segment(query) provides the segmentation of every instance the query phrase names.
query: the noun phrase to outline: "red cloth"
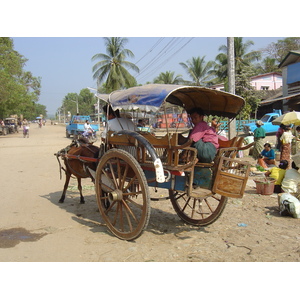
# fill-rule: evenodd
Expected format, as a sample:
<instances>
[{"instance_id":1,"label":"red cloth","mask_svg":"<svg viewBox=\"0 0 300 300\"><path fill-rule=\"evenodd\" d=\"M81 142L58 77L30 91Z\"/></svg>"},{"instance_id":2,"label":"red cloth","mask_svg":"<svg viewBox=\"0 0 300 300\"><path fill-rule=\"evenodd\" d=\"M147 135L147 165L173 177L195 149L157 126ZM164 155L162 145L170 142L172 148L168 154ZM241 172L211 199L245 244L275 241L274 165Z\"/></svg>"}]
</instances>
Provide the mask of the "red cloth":
<instances>
[{"instance_id":1,"label":"red cloth","mask_svg":"<svg viewBox=\"0 0 300 300\"><path fill-rule=\"evenodd\" d=\"M199 141L201 138L203 141L204 142L209 142L213 144L216 148L217 150L219 147L218 140L218 136L212 127L209 126L205 121L201 121L193 128L191 133L189 137L191 139L195 142Z\"/></svg>"}]
</instances>

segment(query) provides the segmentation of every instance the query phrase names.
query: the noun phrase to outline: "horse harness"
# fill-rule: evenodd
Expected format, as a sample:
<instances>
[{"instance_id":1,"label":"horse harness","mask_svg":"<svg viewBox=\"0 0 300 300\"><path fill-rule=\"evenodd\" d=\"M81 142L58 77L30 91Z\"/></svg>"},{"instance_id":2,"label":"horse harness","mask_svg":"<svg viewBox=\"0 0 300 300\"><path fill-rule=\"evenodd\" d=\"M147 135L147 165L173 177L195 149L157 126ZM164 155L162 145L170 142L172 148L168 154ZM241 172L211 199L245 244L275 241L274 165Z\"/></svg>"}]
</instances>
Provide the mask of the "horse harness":
<instances>
[{"instance_id":1,"label":"horse harness","mask_svg":"<svg viewBox=\"0 0 300 300\"><path fill-rule=\"evenodd\" d=\"M88 150L95 155L98 150L100 155L99 147L95 146L93 147L97 147L96 151L95 151L89 147L91 145L89 144L82 144L77 141L73 141L70 145L54 154L56 156L59 163L60 173L60 180L62 177L61 172L62 168L66 173L67 171L61 164L59 157L64 160L68 167L74 175L83 176L71 167L69 163L69 159L74 159L78 160L83 163L84 171L88 174L90 174L85 163L88 162L99 162L100 158L98 154L98 157L89 157L77 155L68 154L69 150L73 147L84 147Z\"/></svg>"}]
</instances>

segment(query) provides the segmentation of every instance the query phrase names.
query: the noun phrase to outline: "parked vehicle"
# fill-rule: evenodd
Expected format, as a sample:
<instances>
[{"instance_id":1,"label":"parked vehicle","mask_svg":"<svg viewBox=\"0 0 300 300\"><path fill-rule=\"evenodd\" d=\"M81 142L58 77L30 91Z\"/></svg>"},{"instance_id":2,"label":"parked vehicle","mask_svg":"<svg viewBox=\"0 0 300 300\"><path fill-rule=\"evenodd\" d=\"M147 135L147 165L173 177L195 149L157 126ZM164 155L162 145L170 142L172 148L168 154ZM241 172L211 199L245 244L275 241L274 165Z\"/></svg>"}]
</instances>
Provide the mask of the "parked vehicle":
<instances>
[{"instance_id":1,"label":"parked vehicle","mask_svg":"<svg viewBox=\"0 0 300 300\"><path fill-rule=\"evenodd\" d=\"M9 118L5 118L4 121L5 124L8 129L8 133L13 133L17 132L18 134L18 122L17 118L11 117Z\"/></svg>"},{"instance_id":2,"label":"parked vehicle","mask_svg":"<svg viewBox=\"0 0 300 300\"><path fill-rule=\"evenodd\" d=\"M264 128L267 134L270 133L276 133L279 127L279 125L273 125L272 122L273 121L277 118L282 115L282 114L281 110L276 110L274 109L272 113L268 113L264 115L261 119L261 120L264 124L265 125L260 126ZM257 128L256 123L257 122L252 122L254 123L250 123L243 125L243 130L245 134L249 135L253 135L254 130Z\"/></svg>"},{"instance_id":3,"label":"parked vehicle","mask_svg":"<svg viewBox=\"0 0 300 300\"><path fill-rule=\"evenodd\" d=\"M84 123L88 120L91 125L92 129L96 132L99 131L99 125L97 124L93 124L90 116L86 115L73 115L71 120L67 126L66 127L66 136L68 139L71 135L74 137L76 137L80 135L85 131L84 128Z\"/></svg>"}]
</instances>

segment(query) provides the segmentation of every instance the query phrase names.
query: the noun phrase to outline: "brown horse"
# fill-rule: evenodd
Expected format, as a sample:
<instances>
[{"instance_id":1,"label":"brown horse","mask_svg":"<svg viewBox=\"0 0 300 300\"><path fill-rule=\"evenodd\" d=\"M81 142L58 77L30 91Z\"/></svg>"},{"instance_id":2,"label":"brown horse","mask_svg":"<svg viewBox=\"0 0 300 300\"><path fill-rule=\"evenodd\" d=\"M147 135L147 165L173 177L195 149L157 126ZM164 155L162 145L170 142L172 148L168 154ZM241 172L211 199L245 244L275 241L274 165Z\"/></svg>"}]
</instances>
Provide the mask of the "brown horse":
<instances>
[{"instance_id":1,"label":"brown horse","mask_svg":"<svg viewBox=\"0 0 300 300\"><path fill-rule=\"evenodd\" d=\"M87 167L95 171L97 167L97 162L91 161L86 161L83 159L72 157L75 156L79 156L89 158L98 158L99 152L99 147L93 145L80 140L78 141L72 141L71 145L55 154L58 159L59 155L64 160L65 168L61 167L65 172L66 178L62 195L58 203L63 203L65 198L66 193L69 183L71 175L74 175L77 179L78 185L78 189L80 193L80 202L81 204L85 203L83 194L82 193L81 179L90 177L93 181L93 178L87 168Z\"/></svg>"}]
</instances>

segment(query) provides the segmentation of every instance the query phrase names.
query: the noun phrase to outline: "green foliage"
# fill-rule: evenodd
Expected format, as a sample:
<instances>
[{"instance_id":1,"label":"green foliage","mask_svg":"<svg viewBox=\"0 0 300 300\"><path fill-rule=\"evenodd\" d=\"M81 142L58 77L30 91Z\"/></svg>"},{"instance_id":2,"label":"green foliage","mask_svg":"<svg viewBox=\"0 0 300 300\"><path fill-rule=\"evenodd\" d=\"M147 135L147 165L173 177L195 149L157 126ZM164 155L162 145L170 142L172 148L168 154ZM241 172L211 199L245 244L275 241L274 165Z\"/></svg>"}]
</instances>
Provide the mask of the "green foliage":
<instances>
[{"instance_id":1,"label":"green foliage","mask_svg":"<svg viewBox=\"0 0 300 300\"><path fill-rule=\"evenodd\" d=\"M240 72L241 73L236 75L236 81L235 85L236 89L236 94L244 98L246 102L245 106L242 111L241 113L241 117L242 119L246 119L250 118L251 113L257 110L260 99L257 98L255 93L255 89L251 86L250 81L250 77L254 75L253 74L251 70L251 67L247 68L246 67Z\"/></svg>"},{"instance_id":2,"label":"green foliage","mask_svg":"<svg viewBox=\"0 0 300 300\"><path fill-rule=\"evenodd\" d=\"M215 63L213 67L213 70L211 70L211 74L215 76L214 82L215 84L219 83L223 83L227 78L228 74L227 61L227 55L228 54L220 53L216 56L215 61Z\"/></svg>"},{"instance_id":3,"label":"green foliage","mask_svg":"<svg viewBox=\"0 0 300 300\"><path fill-rule=\"evenodd\" d=\"M296 50L300 50L300 38L298 37L288 37L282 40L278 40L277 43L272 43L262 50L262 52L266 54L269 58L271 58L275 59L275 60L278 65L285 57L288 53L290 51Z\"/></svg>"},{"instance_id":4,"label":"green foliage","mask_svg":"<svg viewBox=\"0 0 300 300\"><path fill-rule=\"evenodd\" d=\"M97 102L97 100L93 93L91 93L89 89L85 88L86 89L82 89L79 94L79 112L84 115L89 115L95 113L95 108L94 104L98 103Z\"/></svg>"},{"instance_id":5,"label":"green foliage","mask_svg":"<svg viewBox=\"0 0 300 300\"><path fill-rule=\"evenodd\" d=\"M69 111L74 116L77 112L77 102L78 104L78 112L82 115L90 115L95 113L95 108L94 104L98 103L93 93L91 93L89 89L85 88L80 91L79 95L76 93L69 93L64 97L63 101L62 106L65 111L66 115Z\"/></svg>"},{"instance_id":6,"label":"green foliage","mask_svg":"<svg viewBox=\"0 0 300 300\"><path fill-rule=\"evenodd\" d=\"M261 59L261 51L255 51L247 52L250 46L254 44L251 40L244 42L242 37L234 37L234 45L235 73L240 74L245 67L251 67L252 63ZM214 67L214 74L219 78L219 82L224 81L227 77L228 62L227 55L227 45L223 45L219 47L220 52L216 57L216 61L218 62Z\"/></svg>"},{"instance_id":7,"label":"green foliage","mask_svg":"<svg viewBox=\"0 0 300 300\"><path fill-rule=\"evenodd\" d=\"M12 114L22 114L26 117L29 118L36 109L36 102L38 101L41 86L40 79L35 77L29 72L23 70L24 65L27 60L21 55L13 49L13 43L12 39L5 37L0 37L0 118L4 118Z\"/></svg>"},{"instance_id":8,"label":"green foliage","mask_svg":"<svg viewBox=\"0 0 300 300\"><path fill-rule=\"evenodd\" d=\"M185 63L181 62L180 64L187 72L192 80L192 84L196 85L197 86L201 86L206 85L206 82L210 80L211 74L210 72L214 65L214 61L205 62L205 56L201 57L194 57L190 60L189 60Z\"/></svg>"},{"instance_id":9,"label":"green foliage","mask_svg":"<svg viewBox=\"0 0 300 300\"><path fill-rule=\"evenodd\" d=\"M134 55L129 49L125 49L124 47L128 40L126 38L114 37L108 38L104 38L106 47L107 54L100 53L93 56L91 60L100 60L93 66L92 70L94 73L92 78L97 79L98 87L106 78L105 85L106 89L106 93L123 88L128 88L136 85L137 83L135 78L129 73L127 69L131 69L139 73L138 67L134 64L130 62L125 60L127 56L134 57Z\"/></svg>"},{"instance_id":10,"label":"green foliage","mask_svg":"<svg viewBox=\"0 0 300 300\"><path fill-rule=\"evenodd\" d=\"M273 72L277 72L281 73L281 69L279 67L278 69L278 64L275 58L266 57L262 62L257 65L256 72L257 70L256 75L261 74Z\"/></svg>"},{"instance_id":11,"label":"green foliage","mask_svg":"<svg viewBox=\"0 0 300 300\"><path fill-rule=\"evenodd\" d=\"M183 82L181 75L178 75L174 77L175 72L167 71L165 73L161 72L158 77L155 78L153 82L155 83L164 84L179 84Z\"/></svg>"},{"instance_id":12,"label":"green foliage","mask_svg":"<svg viewBox=\"0 0 300 300\"><path fill-rule=\"evenodd\" d=\"M265 96L255 90L250 84L250 77L255 75L272 72L280 72L278 65L290 50L300 50L300 38L286 38L270 45L264 49L257 51L249 51L249 48L254 45L253 40L244 41L242 37L234 37L235 62L236 84L236 93L246 99L246 104L242 114L242 118L248 118L257 110L259 103ZM104 38L106 49L106 54L101 53L93 55L92 60L98 61L93 67L93 78L97 79L98 89L98 93L109 93L115 90L138 85L135 78L127 71L130 69L138 72L139 70L135 64L125 60L128 57L134 57L133 53L124 47L128 40L125 38L112 37L110 38ZM182 79L181 75L174 76L174 71L161 72L153 81L154 83L198 85L203 86L208 86L222 82L228 91L228 81L227 74L228 70L227 49L227 45L222 45L219 49L220 53L216 56L215 61L205 62L205 56L201 57L193 57L185 63L181 62L180 64L187 72L192 81L186 81ZM89 112L88 114L95 112L93 104L97 102L87 91L79 95L72 93L67 95L63 101L63 105L67 111L71 111L72 114L76 113L76 101L78 101L80 113ZM267 54L267 56L262 58L262 54Z\"/></svg>"}]
</instances>

